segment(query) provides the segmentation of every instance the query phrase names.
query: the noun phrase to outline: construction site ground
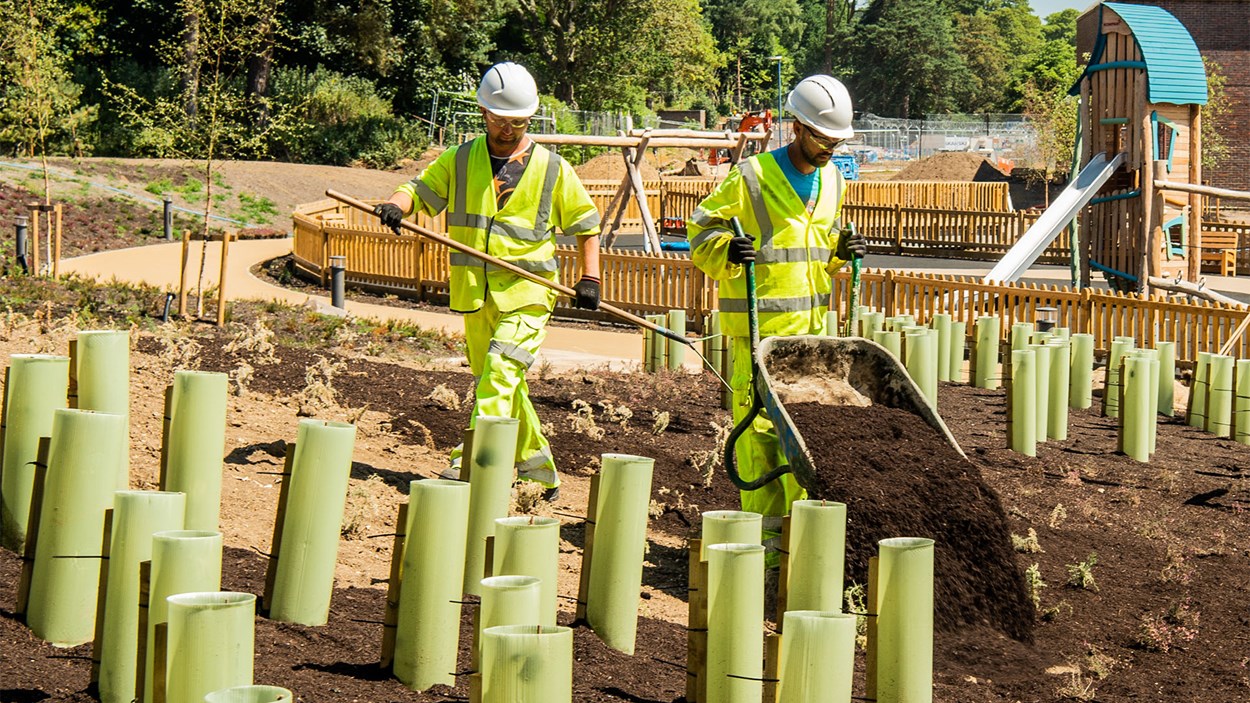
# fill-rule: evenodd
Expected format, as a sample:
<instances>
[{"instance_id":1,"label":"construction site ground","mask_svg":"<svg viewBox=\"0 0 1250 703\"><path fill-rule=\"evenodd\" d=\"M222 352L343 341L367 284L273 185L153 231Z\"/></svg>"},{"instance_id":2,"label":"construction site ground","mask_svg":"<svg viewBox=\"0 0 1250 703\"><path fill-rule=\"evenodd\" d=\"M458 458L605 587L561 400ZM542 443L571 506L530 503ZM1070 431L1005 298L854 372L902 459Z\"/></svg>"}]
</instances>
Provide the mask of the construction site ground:
<instances>
[{"instance_id":1,"label":"construction site ground","mask_svg":"<svg viewBox=\"0 0 1250 703\"><path fill-rule=\"evenodd\" d=\"M1036 459L1005 450L1005 393L951 384L942 387L938 409L1005 513L1015 550L1011 567L1023 574L1037 564L1028 594L1037 598L1032 638L1012 639L982 622L940 630L935 643L935 701L956 703L1175 700L1221 703L1250 697L1250 623L1244 607L1250 595L1250 529L1246 475L1250 449L1171 420L1162 424L1155 459L1140 464L1116 452L1116 423L1093 410L1073 411L1069 440L1041 445ZM301 416L355 421L358 428L329 625L315 629L257 619L256 682L288 686L302 702L464 700L466 687L413 694L377 668L395 511L412 480L432 476L444 465L468 417L472 378L454 353L455 343L383 343L383 328L347 327L329 339L299 340L299 334L324 324L319 313L240 302L224 330L201 323L159 323L159 290L127 298L122 285L94 288L78 306L46 306L40 297L48 286L0 278L9 309L0 328L0 354L63 352L77 329L132 324L132 488L155 488L159 461L163 390L178 367L231 372L222 518L227 554L222 587L260 594L277 501L276 473ZM529 380L539 415L547 425L564 482L557 507L534 501L534 491L518 490L513 510L553 514L561 519L561 622L570 622L576 594L589 476L603 452L641 453L657 459L640 608L639 650L632 657L608 650L583 626L576 631L575 701L680 702L685 688L686 538L704 510L737 507L737 493L715 464L730 416L718 407L716 382L706 373L638 373L639 334L556 326ZM56 649L34 639L13 612L20 560L0 550L0 702L89 701L90 647ZM94 277L176 286L178 244L103 252L63 262L63 270ZM257 263L290 251L290 239L237 242L230 251L229 296L304 303L310 295L266 284L251 273ZM876 475L857 464L848 466L847 494L830 498L866 506L865 496L915 500L916 484ZM355 314L459 333L457 316L361 301L348 303ZM983 274L990 265L872 256L870 265ZM295 340L264 352L258 321ZM1210 279L1210 287L1250 298L1244 279ZM863 453L888 455L902 438L864 440ZM1067 279L1066 267L1030 270L1030 277L1057 282ZM856 695L862 695L863 655L857 655ZM856 427L845 427L840 441L859 442ZM212 287L217 267L209 263L205 286ZM848 530L860 527L852 509Z\"/></svg>"}]
</instances>

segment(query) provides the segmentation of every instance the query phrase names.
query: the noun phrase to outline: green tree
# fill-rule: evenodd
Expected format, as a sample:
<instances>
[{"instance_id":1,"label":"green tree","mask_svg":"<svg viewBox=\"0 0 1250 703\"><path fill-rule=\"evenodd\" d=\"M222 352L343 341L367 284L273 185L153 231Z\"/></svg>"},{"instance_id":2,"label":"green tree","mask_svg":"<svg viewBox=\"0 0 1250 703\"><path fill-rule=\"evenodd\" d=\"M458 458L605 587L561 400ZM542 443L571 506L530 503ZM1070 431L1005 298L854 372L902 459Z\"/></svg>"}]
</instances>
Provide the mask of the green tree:
<instances>
[{"instance_id":1,"label":"green tree","mask_svg":"<svg viewBox=\"0 0 1250 703\"><path fill-rule=\"evenodd\" d=\"M1227 80L1219 63L1203 57L1208 86L1208 101L1201 111L1201 131L1202 165L1204 174L1215 171L1229 159L1228 140L1225 133L1230 113L1230 106L1226 88Z\"/></svg>"},{"instance_id":2,"label":"green tree","mask_svg":"<svg viewBox=\"0 0 1250 703\"><path fill-rule=\"evenodd\" d=\"M908 117L930 113L949 112L957 106L956 97L970 77L955 45L951 16L940 0L872 0L857 28L855 42L859 59L852 92L860 109L887 116Z\"/></svg>"},{"instance_id":3,"label":"green tree","mask_svg":"<svg viewBox=\"0 0 1250 703\"><path fill-rule=\"evenodd\" d=\"M777 90L776 63L769 57L782 56L782 86L794 83L795 71L793 51L803 45L805 28L803 11L797 0L708 0L706 9L718 47L726 58L725 68L721 72L722 93L738 106L768 107L774 105Z\"/></svg>"}]
</instances>

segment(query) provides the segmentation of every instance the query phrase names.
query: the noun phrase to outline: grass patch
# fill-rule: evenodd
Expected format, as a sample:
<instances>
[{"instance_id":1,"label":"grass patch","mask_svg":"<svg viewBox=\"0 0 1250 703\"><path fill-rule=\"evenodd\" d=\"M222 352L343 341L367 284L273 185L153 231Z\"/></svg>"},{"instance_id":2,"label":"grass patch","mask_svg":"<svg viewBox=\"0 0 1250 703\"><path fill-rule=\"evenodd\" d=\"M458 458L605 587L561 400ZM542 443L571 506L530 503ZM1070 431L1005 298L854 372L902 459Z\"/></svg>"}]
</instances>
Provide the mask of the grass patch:
<instances>
[{"instance_id":1,"label":"grass patch","mask_svg":"<svg viewBox=\"0 0 1250 703\"><path fill-rule=\"evenodd\" d=\"M239 211L246 221L253 223L266 224L270 223L275 215L279 215L278 210L274 202L265 196L252 196L247 193L242 192L237 195L241 204Z\"/></svg>"},{"instance_id":2,"label":"grass patch","mask_svg":"<svg viewBox=\"0 0 1250 703\"><path fill-rule=\"evenodd\" d=\"M155 195L161 196L165 194L173 191L173 185L171 179L167 178L160 178L146 184L144 190Z\"/></svg>"}]
</instances>

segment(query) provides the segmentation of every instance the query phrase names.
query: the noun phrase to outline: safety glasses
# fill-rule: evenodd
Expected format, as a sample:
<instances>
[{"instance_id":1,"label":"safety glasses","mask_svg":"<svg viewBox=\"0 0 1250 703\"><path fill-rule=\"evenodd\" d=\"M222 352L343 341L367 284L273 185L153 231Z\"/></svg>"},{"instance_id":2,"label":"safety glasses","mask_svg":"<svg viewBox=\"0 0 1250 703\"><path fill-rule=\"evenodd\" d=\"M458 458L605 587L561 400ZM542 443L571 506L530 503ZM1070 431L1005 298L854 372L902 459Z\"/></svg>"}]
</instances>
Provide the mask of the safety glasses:
<instances>
[{"instance_id":1,"label":"safety glasses","mask_svg":"<svg viewBox=\"0 0 1250 703\"><path fill-rule=\"evenodd\" d=\"M508 126L518 130L526 129L530 123L530 118L519 118L511 119L495 115L492 113L486 112L485 117L488 122L496 127L501 128Z\"/></svg>"},{"instance_id":2,"label":"safety glasses","mask_svg":"<svg viewBox=\"0 0 1250 703\"><path fill-rule=\"evenodd\" d=\"M846 140L825 137L809 127L803 124L803 131L812 143L824 149L832 149L839 145Z\"/></svg>"}]
</instances>

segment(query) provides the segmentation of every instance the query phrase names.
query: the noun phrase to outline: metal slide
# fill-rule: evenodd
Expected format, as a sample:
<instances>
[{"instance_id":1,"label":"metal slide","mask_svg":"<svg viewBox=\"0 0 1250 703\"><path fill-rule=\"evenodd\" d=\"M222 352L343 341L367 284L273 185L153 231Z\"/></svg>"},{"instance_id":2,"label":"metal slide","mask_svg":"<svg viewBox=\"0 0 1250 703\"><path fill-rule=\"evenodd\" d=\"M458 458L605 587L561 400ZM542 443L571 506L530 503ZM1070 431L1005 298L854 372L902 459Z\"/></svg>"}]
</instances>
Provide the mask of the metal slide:
<instances>
[{"instance_id":1,"label":"metal slide","mask_svg":"<svg viewBox=\"0 0 1250 703\"><path fill-rule=\"evenodd\" d=\"M1092 200L1099 189L1126 158L1123 152L1108 160L1105 153L1099 153L1081 170L1076 179L1067 186L1051 205L983 279L984 282L1016 282L1082 208Z\"/></svg>"}]
</instances>

